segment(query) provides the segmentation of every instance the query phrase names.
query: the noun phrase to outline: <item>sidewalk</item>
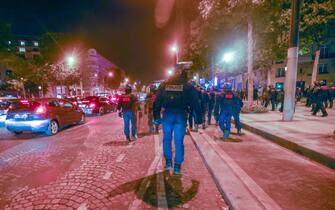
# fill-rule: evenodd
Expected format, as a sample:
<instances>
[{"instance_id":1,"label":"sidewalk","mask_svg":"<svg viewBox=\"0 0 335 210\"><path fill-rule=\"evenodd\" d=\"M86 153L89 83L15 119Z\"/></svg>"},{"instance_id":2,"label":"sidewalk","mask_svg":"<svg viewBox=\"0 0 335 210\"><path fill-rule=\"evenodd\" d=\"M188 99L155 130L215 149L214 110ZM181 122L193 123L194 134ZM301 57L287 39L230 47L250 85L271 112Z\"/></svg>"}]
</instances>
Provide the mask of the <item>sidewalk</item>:
<instances>
[{"instance_id":1,"label":"sidewalk","mask_svg":"<svg viewBox=\"0 0 335 210\"><path fill-rule=\"evenodd\" d=\"M299 104L296 108L295 116L293 122L286 122L282 121L282 113L275 111L276 112L269 111L268 113L258 114L241 114L241 121L244 128L278 144L291 150L314 160L331 168L335 169L335 139L333 136L333 131L335 128L335 110L327 110L329 115L328 117L314 116L311 115L310 109Z\"/></svg>"},{"instance_id":2,"label":"sidewalk","mask_svg":"<svg viewBox=\"0 0 335 210\"><path fill-rule=\"evenodd\" d=\"M307 210L311 209L335 209L335 171L307 159L295 153L270 142L264 138L247 131L241 136L233 135L227 140L223 140L223 135L219 128L214 126L210 126L204 130L201 129L198 133L191 132L192 138L218 185L223 192L232 209L268 209L272 210L277 209L294 210L299 209L303 209Z\"/></svg>"}]
</instances>

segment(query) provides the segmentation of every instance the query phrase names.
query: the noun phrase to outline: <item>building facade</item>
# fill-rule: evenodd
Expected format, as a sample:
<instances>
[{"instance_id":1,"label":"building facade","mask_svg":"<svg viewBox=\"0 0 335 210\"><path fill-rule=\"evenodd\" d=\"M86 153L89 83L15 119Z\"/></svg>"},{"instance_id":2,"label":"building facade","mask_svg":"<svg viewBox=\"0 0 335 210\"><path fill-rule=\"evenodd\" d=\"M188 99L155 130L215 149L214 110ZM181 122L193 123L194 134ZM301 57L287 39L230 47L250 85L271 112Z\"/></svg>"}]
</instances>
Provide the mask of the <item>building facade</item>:
<instances>
[{"instance_id":1,"label":"building facade","mask_svg":"<svg viewBox=\"0 0 335 210\"><path fill-rule=\"evenodd\" d=\"M16 35L14 39L10 40L7 41L7 50L10 51L14 52L25 57L26 58L33 58L41 55L40 50L40 42L38 37L32 36L20 35Z\"/></svg>"}]
</instances>

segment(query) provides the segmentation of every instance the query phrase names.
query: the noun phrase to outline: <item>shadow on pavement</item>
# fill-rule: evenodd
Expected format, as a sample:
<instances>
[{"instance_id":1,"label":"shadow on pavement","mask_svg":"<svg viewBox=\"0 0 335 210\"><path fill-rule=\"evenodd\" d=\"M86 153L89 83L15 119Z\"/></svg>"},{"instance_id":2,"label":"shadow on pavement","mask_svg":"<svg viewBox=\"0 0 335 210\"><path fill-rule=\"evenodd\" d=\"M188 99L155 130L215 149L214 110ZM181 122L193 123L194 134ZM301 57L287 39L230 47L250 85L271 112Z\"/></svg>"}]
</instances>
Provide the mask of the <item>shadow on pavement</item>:
<instances>
[{"instance_id":1,"label":"shadow on pavement","mask_svg":"<svg viewBox=\"0 0 335 210\"><path fill-rule=\"evenodd\" d=\"M157 202L158 198L158 194L161 193L157 191L158 187L157 184L158 176L163 177L165 188L165 192L168 208L174 208L178 206L182 205L194 198L198 191L199 185L199 181L195 180L191 180L191 184L190 188L185 190L183 186L181 176L171 176L166 172L161 172L156 174L136 180L123 184L117 187L109 193L109 198L111 198L128 192L135 191L136 196L143 201L148 204L154 207L161 208L166 208L166 206L160 206ZM141 189L141 186L146 186L146 190Z\"/></svg>"},{"instance_id":2,"label":"shadow on pavement","mask_svg":"<svg viewBox=\"0 0 335 210\"><path fill-rule=\"evenodd\" d=\"M103 146L125 146L129 145L125 140L123 141L114 141L108 142L103 144Z\"/></svg>"}]
</instances>

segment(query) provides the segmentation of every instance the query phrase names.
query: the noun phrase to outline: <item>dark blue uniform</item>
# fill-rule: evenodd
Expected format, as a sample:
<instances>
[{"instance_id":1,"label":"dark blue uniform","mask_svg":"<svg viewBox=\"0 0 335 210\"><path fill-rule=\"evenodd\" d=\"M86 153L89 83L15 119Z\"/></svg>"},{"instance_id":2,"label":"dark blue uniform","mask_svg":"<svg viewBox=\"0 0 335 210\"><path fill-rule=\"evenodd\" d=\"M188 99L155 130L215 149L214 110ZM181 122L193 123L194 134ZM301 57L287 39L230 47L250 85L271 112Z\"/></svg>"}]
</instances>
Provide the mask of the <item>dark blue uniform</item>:
<instances>
[{"instance_id":1,"label":"dark blue uniform","mask_svg":"<svg viewBox=\"0 0 335 210\"><path fill-rule=\"evenodd\" d=\"M208 109L208 125L210 125L211 124L211 120L213 111L215 104L215 94L212 90L209 94L209 98Z\"/></svg>"},{"instance_id":2,"label":"dark blue uniform","mask_svg":"<svg viewBox=\"0 0 335 210\"><path fill-rule=\"evenodd\" d=\"M222 96L220 92L216 92L215 100L214 111L214 117L216 121L216 124L220 123L219 122L220 108L220 104Z\"/></svg>"},{"instance_id":3,"label":"dark blue uniform","mask_svg":"<svg viewBox=\"0 0 335 210\"><path fill-rule=\"evenodd\" d=\"M235 95L234 99L233 112L233 116L235 124L237 129L237 133L240 134L242 126L241 127L240 116L241 109L243 106L243 102L241 98L242 97L240 97L236 95Z\"/></svg>"},{"instance_id":4,"label":"dark blue uniform","mask_svg":"<svg viewBox=\"0 0 335 210\"><path fill-rule=\"evenodd\" d=\"M220 103L220 109L219 124L221 129L224 133L224 137L225 139L229 137L230 133L231 125L231 119L233 114L233 110L235 97L232 91L230 90L226 90L224 94L222 96Z\"/></svg>"},{"instance_id":5,"label":"dark blue uniform","mask_svg":"<svg viewBox=\"0 0 335 210\"><path fill-rule=\"evenodd\" d=\"M202 125L203 129L205 129L206 115L206 114L208 110L209 99L209 95L205 91L201 91L201 104L202 120Z\"/></svg>"},{"instance_id":6,"label":"dark blue uniform","mask_svg":"<svg viewBox=\"0 0 335 210\"><path fill-rule=\"evenodd\" d=\"M179 174L181 165L184 160L184 146L183 142L186 129L187 121L187 110L191 107L200 117L200 105L197 99L197 93L194 87L186 83L186 79L181 76L177 78L172 79L163 84L162 84L157 94L157 97L154 106L154 117L156 122L160 122L160 114L161 108L164 108L163 119L162 117L163 137L163 147L164 155L166 162L166 166L168 170L172 170L172 149L171 144L172 140L172 136L174 137L175 151L175 161L174 170L175 174Z\"/></svg>"}]
</instances>

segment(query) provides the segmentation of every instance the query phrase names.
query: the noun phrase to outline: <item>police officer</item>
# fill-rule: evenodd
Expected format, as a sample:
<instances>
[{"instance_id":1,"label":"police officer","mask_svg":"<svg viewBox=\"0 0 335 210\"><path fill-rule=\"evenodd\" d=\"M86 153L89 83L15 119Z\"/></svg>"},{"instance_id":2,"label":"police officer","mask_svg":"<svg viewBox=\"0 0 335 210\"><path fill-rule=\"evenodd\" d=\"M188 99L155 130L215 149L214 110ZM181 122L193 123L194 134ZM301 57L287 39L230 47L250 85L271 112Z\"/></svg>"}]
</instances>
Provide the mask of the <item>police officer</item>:
<instances>
[{"instance_id":1,"label":"police officer","mask_svg":"<svg viewBox=\"0 0 335 210\"><path fill-rule=\"evenodd\" d=\"M126 137L127 142L130 143L131 139L130 138L129 123L131 123L132 132L132 136L135 141L137 139L136 126L136 120L134 117L136 110L135 108L137 104L137 97L132 94L132 90L130 86L127 86L125 90L125 94L121 95L118 102L118 106L117 108L119 112L119 117L123 116L124 122L124 133Z\"/></svg>"},{"instance_id":2,"label":"police officer","mask_svg":"<svg viewBox=\"0 0 335 210\"><path fill-rule=\"evenodd\" d=\"M219 90L216 90L215 97L214 113L214 117L216 121L216 125L219 125L219 121L220 109L220 102L222 97L221 93L222 94Z\"/></svg>"},{"instance_id":3,"label":"police officer","mask_svg":"<svg viewBox=\"0 0 335 210\"><path fill-rule=\"evenodd\" d=\"M211 123L212 116L215 103L215 94L213 90L212 89L209 93L209 97L208 110L208 125L212 124Z\"/></svg>"},{"instance_id":4,"label":"police officer","mask_svg":"<svg viewBox=\"0 0 335 210\"><path fill-rule=\"evenodd\" d=\"M237 129L237 134L240 135L241 135L241 128L242 128L240 120L240 115L241 109L243 106L243 101L239 92L236 92L235 95L234 99L233 112L233 117L235 124L235 125Z\"/></svg>"},{"instance_id":5,"label":"police officer","mask_svg":"<svg viewBox=\"0 0 335 210\"><path fill-rule=\"evenodd\" d=\"M209 100L209 96L205 90L201 89L201 106L202 118L201 116L202 120L202 129L205 129L206 127L206 114L208 110Z\"/></svg>"},{"instance_id":6,"label":"police officer","mask_svg":"<svg viewBox=\"0 0 335 210\"><path fill-rule=\"evenodd\" d=\"M272 111L275 111L277 103L277 93L276 89L272 86L270 86L270 99L272 107Z\"/></svg>"},{"instance_id":7,"label":"police officer","mask_svg":"<svg viewBox=\"0 0 335 210\"><path fill-rule=\"evenodd\" d=\"M174 175L180 175L181 171L181 165L184 160L184 146L183 142L186 129L187 119L187 111L190 106L196 112L197 116L200 116L200 105L196 97L197 93L194 87L187 83L187 74L184 69L181 73L162 84L158 91L154 107L154 119L158 124L161 120L160 112L162 108L164 108L163 119L162 117L163 137L163 149L166 162L166 169L172 173L172 150L171 146L172 140L172 135L174 138L175 149L174 168ZM201 119L198 119L198 124L201 123Z\"/></svg>"},{"instance_id":8,"label":"police officer","mask_svg":"<svg viewBox=\"0 0 335 210\"><path fill-rule=\"evenodd\" d=\"M148 119L149 133L158 133L158 125L156 125L154 124L153 111L154 103L156 99L156 95L157 89L153 86L150 87L150 92L147 96L146 98L146 102L144 107L145 113L146 114L148 115Z\"/></svg>"},{"instance_id":9,"label":"police officer","mask_svg":"<svg viewBox=\"0 0 335 210\"><path fill-rule=\"evenodd\" d=\"M323 92L321 88L321 83L319 82L315 82L315 84L313 94L313 104L312 108L313 112L312 115L316 115L321 109L322 115L322 117L324 117L328 116L328 114L325 109L323 102Z\"/></svg>"},{"instance_id":10,"label":"police officer","mask_svg":"<svg viewBox=\"0 0 335 210\"><path fill-rule=\"evenodd\" d=\"M335 88L334 84L332 84L329 89L329 102L330 104L329 108L333 108L333 103L335 96Z\"/></svg>"},{"instance_id":11,"label":"police officer","mask_svg":"<svg viewBox=\"0 0 335 210\"><path fill-rule=\"evenodd\" d=\"M220 110L219 123L220 127L224 134L224 139L225 139L229 138L231 126L231 119L233 114L234 100L235 100L234 97L235 97L232 91L232 87L231 84L227 83L224 88L224 92L220 101Z\"/></svg>"}]
</instances>

